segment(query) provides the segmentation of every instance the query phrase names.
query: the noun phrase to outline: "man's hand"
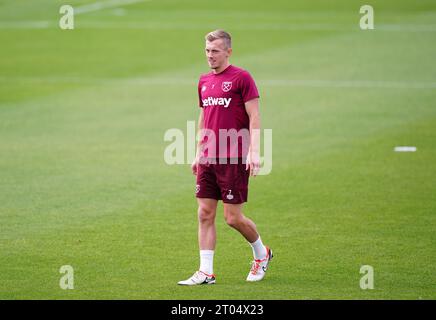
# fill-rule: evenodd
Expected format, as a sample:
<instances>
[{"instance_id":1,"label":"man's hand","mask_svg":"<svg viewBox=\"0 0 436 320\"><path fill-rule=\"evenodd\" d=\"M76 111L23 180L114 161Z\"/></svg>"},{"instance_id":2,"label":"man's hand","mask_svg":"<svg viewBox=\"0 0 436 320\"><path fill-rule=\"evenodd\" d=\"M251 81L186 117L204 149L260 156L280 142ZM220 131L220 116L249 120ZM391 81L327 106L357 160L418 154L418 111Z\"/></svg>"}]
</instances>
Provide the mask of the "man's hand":
<instances>
[{"instance_id":1,"label":"man's hand","mask_svg":"<svg viewBox=\"0 0 436 320\"><path fill-rule=\"evenodd\" d=\"M250 170L250 175L254 177L255 175L256 177L260 169L260 158L259 153L255 152L249 152L247 156L246 163L246 170Z\"/></svg>"},{"instance_id":2,"label":"man's hand","mask_svg":"<svg viewBox=\"0 0 436 320\"><path fill-rule=\"evenodd\" d=\"M200 161L200 157L202 152L201 149L201 141L203 140L202 133L204 125L204 118L203 113L204 111L202 110L199 115L198 126L199 137L197 146L196 150L197 150L195 158L191 166L192 173L195 175L197 175L198 165Z\"/></svg>"},{"instance_id":3,"label":"man's hand","mask_svg":"<svg viewBox=\"0 0 436 320\"><path fill-rule=\"evenodd\" d=\"M246 164L246 170L250 169L250 176L256 176L260 169L260 152L259 154L260 146L260 124L259 103L259 99L255 98L245 103L245 109L249 117L250 125L249 123L250 131L250 146L248 152Z\"/></svg>"},{"instance_id":4,"label":"man's hand","mask_svg":"<svg viewBox=\"0 0 436 320\"><path fill-rule=\"evenodd\" d=\"M196 175L197 175L197 172L199 160L196 157L191 165L191 169L193 174Z\"/></svg>"}]
</instances>

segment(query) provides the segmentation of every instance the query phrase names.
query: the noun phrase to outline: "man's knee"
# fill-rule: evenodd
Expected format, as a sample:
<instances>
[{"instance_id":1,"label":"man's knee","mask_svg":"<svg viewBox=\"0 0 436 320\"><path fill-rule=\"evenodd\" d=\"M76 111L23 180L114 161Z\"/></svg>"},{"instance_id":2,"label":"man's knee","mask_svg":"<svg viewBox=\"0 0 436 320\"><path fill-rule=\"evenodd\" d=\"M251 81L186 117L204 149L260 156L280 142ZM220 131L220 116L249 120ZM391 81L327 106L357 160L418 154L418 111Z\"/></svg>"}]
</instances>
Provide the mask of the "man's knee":
<instances>
[{"instance_id":1,"label":"man's knee","mask_svg":"<svg viewBox=\"0 0 436 320\"><path fill-rule=\"evenodd\" d=\"M216 212L216 208L213 206L208 205L200 204L198 208L198 219L200 223L213 223L215 218Z\"/></svg>"},{"instance_id":2,"label":"man's knee","mask_svg":"<svg viewBox=\"0 0 436 320\"><path fill-rule=\"evenodd\" d=\"M236 228L243 222L243 218L242 213L238 210L237 210L230 208L225 208L224 211L224 215L226 223L230 226L234 228Z\"/></svg>"}]
</instances>

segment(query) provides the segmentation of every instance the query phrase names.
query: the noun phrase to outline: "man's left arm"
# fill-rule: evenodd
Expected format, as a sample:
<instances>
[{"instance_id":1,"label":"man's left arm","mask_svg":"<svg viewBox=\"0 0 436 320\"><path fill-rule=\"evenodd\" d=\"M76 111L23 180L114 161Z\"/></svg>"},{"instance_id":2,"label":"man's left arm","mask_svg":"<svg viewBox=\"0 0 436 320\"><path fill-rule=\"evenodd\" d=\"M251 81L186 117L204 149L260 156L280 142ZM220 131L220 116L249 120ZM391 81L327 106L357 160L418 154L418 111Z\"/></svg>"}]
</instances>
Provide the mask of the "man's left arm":
<instances>
[{"instance_id":1,"label":"man's left arm","mask_svg":"<svg viewBox=\"0 0 436 320\"><path fill-rule=\"evenodd\" d=\"M250 175L255 176L258 174L260 167L260 131L261 125L259 107L259 99L255 98L245 103L245 109L248 115L249 119L250 144L247 157L246 166L246 170L250 169Z\"/></svg>"}]
</instances>

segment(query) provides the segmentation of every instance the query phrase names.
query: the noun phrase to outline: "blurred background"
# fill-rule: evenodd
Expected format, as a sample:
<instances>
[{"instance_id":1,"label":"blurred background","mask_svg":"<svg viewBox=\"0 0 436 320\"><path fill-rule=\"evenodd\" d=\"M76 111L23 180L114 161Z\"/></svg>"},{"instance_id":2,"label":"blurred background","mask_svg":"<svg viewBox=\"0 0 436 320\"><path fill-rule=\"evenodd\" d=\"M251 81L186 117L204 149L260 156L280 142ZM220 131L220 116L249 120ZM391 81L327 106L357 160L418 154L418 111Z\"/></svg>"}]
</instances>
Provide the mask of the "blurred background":
<instances>
[{"instance_id":1,"label":"blurred background","mask_svg":"<svg viewBox=\"0 0 436 320\"><path fill-rule=\"evenodd\" d=\"M436 1L289 1L273 0L269 1L73 0L0 0L0 299L259 299L258 289L262 290L262 299L435 299L436 183ZM245 282L252 250L238 233L225 225L221 206L217 215L218 241L214 263L218 281L215 286L191 291L176 286L177 281L189 277L198 267L195 179L188 165L166 165L162 154L169 143L163 140L166 130L177 127L186 133L186 122L198 119L197 82L200 74L208 72L204 51L204 34L220 27L233 35L233 64L248 70L257 82L261 97L262 126L273 130L273 165L271 174L251 179L249 200L243 212L255 221L265 243L271 246L276 253L266 280L252 285ZM74 269L74 290L61 290L59 267L70 264ZM60 6L67 4L75 9L73 30L60 29ZM359 287L361 265L374 267L374 290L363 290ZM374 8L374 30L361 30L361 6L368 4ZM395 153L395 146L416 146L416 153Z\"/></svg>"}]
</instances>

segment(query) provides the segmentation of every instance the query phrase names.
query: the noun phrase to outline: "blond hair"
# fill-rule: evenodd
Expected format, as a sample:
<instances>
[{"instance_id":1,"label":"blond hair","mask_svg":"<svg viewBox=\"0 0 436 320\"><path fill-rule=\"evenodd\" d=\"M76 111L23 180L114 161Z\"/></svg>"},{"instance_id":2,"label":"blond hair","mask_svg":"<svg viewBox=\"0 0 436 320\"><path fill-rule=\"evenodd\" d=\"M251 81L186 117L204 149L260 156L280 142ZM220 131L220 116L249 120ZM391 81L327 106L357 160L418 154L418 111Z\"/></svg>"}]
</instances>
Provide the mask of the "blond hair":
<instances>
[{"instance_id":1,"label":"blond hair","mask_svg":"<svg viewBox=\"0 0 436 320\"><path fill-rule=\"evenodd\" d=\"M227 48L231 48L231 35L225 31L221 29L217 29L217 30L210 32L205 36L205 39L210 42L211 42L218 39L222 39L225 41L223 41L226 47Z\"/></svg>"}]
</instances>

